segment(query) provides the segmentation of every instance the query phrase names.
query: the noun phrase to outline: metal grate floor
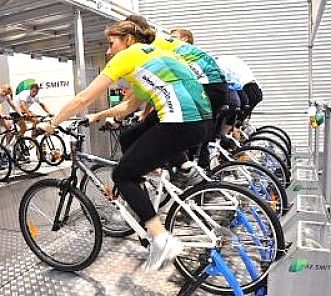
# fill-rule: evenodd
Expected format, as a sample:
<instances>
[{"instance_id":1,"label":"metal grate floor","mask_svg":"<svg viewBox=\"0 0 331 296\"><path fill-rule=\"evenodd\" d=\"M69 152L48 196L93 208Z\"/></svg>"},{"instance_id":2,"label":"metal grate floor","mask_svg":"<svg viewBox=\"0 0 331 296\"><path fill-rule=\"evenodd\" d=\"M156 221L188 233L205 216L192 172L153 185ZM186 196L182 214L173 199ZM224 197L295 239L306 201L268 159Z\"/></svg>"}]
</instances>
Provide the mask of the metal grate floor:
<instances>
[{"instance_id":1,"label":"metal grate floor","mask_svg":"<svg viewBox=\"0 0 331 296\"><path fill-rule=\"evenodd\" d=\"M141 295L166 296L176 295L179 290L183 280L172 265L157 273L144 273L139 266L147 257L148 251L140 245L135 236L123 239L105 238L102 250L97 260L91 266L80 272L71 273L59 272L40 262L37 258L29 249L25 243L19 229L18 210L20 199L24 192L37 178L24 178L22 180L16 179L8 184L0 184L0 295L20 296L25 295L90 295L129 295ZM65 177L64 169L51 173L47 167L42 170L54 177ZM198 291L194 295L209 295L205 292Z\"/></svg>"}]
</instances>

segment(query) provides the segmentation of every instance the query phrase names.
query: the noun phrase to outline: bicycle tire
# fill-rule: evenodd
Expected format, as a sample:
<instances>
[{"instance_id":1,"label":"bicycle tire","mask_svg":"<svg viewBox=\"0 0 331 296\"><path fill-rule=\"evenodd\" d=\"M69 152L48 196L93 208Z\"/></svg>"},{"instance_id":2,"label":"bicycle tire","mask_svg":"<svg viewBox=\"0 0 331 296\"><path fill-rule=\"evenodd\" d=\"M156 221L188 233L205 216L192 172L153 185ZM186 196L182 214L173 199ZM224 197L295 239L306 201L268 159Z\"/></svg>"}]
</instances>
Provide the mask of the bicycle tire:
<instances>
[{"instance_id":1,"label":"bicycle tire","mask_svg":"<svg viewBox=\"0 0 331 296\"><path fill-rule=\"evenodd\" d=\"M281 151L282 156L276 153L280 158L284 160L287 167L290 168L291 168L291 160L289 155L287 151L280 143L273 139L266 137L258 136L260 137L251 138L245 142L244 142L243 146L247 145L260 147L260 146L256 144L254 145L254 142L257 141L265 141L270 143L276 147ZM266 148L265 146L264 148Z\"/></svg>"},{"instance_id":2,"label":"bicycle tire","mask_svg":"<svg viewBox=\"0 0 331 296\"><path fill-rule=\"evenodd\" d=\"M52 229L54 226L54 221L49 221L50 219L38 223L38 219L48 218L45 212L50 213L56 213L57 207L54 203L54 209L50 209L49 199L50 197L49 190L55 190L55 193L59 193L63 188L61 181L56 179L43 179L32 185L24 194L20 204L19 215L20 228L23 235L24 239L31 250L40 260L60 271L77 271L85 268L94 262L100 251L103 239L102 232L102 228L99 216L93 205L85 195L77 189L71 186L66 188L69 195L70 205L68 210L68 202L64 213L71 214L70 218L65 217L57 230L61 230L61 234L65 233L64 227L74 223L71 227L75 230L82 230L74 224L82 217L87 219L87 231L83 229L88 235L92 233L90 228L93 228L94 240L83 239L77 243L69 240L72 230L68 231L69 236L62 238L53 234L60 232ZM94 244L89 251L87 256L81 260L80 257L90 241ZM66 257L65 261L55 257L58 254L51 248L60 248L60 256ZM52 237L43 234L47 227L47 221L52 231ZM32 199L32 216L30 217L29 207ZM37 202L40 193L40 208L38 208L39 203ZM80 260L74 261L77 255ZM80 236L72 236L79 240ZM56 194L58 199L61 199L59 194ZM76 246L78 250L71 251ZM44 194L46 189L49 194ZM46 243L43 249L42 243ZM33 198L37 198L36 202Z\"/></svg>"},{"instance_id":3,"label":"bicycle tire","mask_svg":"<svg viewBox=\"0 0 331 296\"><path fill-rule=\"evenodd\" d=\"M195 196L201 192L207 193L211 190L230 190L242 195L255 205L257 204L260 212L265 214L267 220L273 228L270 232L274 237L275 248L273 247L273 261L277 260L284 254L285 244L284 235L279 221L267 205L261 200L256 197L250 192L242 187L223 182L210 182L198 185L185 191L180 197L184 201L194 200ZM194 256L198 258L197 260L199 263L199 251L193 250L188 251L187 261L185 261L185 257L181 254L177 256L174 263L178 271L187 279L196 280L192 274L196 267L188 266L194 264ZM200 288L211 293L226 295L233 295L233 292L231 288L223 285L222 281L224 281L222 277L208 277L205 282L201 284ZM245 294L255 291L260 287L266 284L267 276L272 264L267 267L261 265L262 273L257 279L245 284L240 283L242 289ZM179 221L176 227L180 222L185 224L186 217L179 212L181 207L178 203L174 203L168 213L165 224L167 229L179 237L178 232L173 232L176 221L176 216L178 212ZM190 229L186 229L184 224L183 232L187 232L191 233ZM223 215L224 211L220 211L219 215ZM231 254L228 259L229 260L234 257ZM227 250L222 250L223 254ZM233 272L237 272L236 268Z\"/></svg>"},{"instance_id":4,"label":"bicycle tire","mask_svg":"<svg viewBox=\"0 0 331 296\"><path fill-rule=\"evenodd\" d=\"M250 150L254 151L260 151L266 154L271 156L273 160L275 160L279 166L280 172L274 175L283 181L281 181L282 185L286 188L290 185L291 181L291 174L290 172L280 157L273 152L268 149L263 147L253 146L243 146L233 151L232 156L235 160L240 154ZM264 167L263 163L258 163ZM269 169L271 173L275 173L273 171Z\"/></svg>"},{"instance_id":5,"label":"bicycle tire","mask_svg":"<svg viewBox=\"0 0 331 296\"><path fill-rule=\"evenodd\" d=\"M264 129L263 127L261 128L256 130L256 133L261 132L271 132L280 137L281 139L282 137L289 147L292 147L292 142L290 138L283 130L279 129L275 128L277 127L266 126Z\"/></svg>"},{"instance_id":6,"label":"bicycle tire","mask_svg":"<svg viewBox=\"0 0 331 296\"><path fill-rule=\"evenodd\" d=\"M266 126L262 126L256 129L257 131L260 130L268 129L275 130L279 131L282 135L284 135L291 147L292 147L292 144L291 139L287 132L286 132L282 129L280 127L269 125L264 125Z\"/></svg>"},{"instance_id":7,"label":"bicycle tire","mask_svg":"<svg viewBox=\"0 0 331 296\"><path fill-rule=\"evenodd\" d=\"M11 173L12 169L12 164L11 157L9 152L4 146L0 145L0 182L7 181Z\"/></svg>"},{"instance_id":8,"label":"bicycle tire","mask_svg":"<svg viewBox=\"0 0 331 296\"><path fill-rule=\"evenodd\" d=\"M273 200L272 205L273 210L279 213L279 217L280 216L284 215L288 206L288 200L286 192L284 188L275 175L271 173L271 172L260 165L256 163L252 162L238 161L233 161L229 162L225 162L220 165L216 167L211 171L211 175L216 177L220 176L221 171L226 169L230 167L238 167L242 168L247 167L253 168L259 172L267 176L273 183L273 190L271 196ZM274 190L276 190L276 194L278 194L279 204L279 211L277 211L277 204L273 204L276 199ZM220 181L225 181L231 183L233 183L227 179L225 180L220 179ZM247 186L244 187L247 188Z\"/></svg>"},{"instance_id":9,"label":"bicycle tire","mask_svg":"<svg viewBox=\"0 0 331 296\"><path fill-rule=\"evenodd\" d=\"M51 166L55 166L59 165L64 161L66 153L66 147L64 141L59 135L55 134L50 134L52 135L44 135L42 139L40 141L40 145L42 153L43 160L49 165ZM45 154L46 148L44 148L44 144L48 146L48 149L51 153L54 152L54 147L50 147L49 143L49 139L53 145L53 143L52 138L56 138L61 147L61 148L55 148L55 150L59 149L61 155L58 155L53 162L49 157L48 158Z\"/></svg>"},{"instance_id":10,"label":"bicycle tire","mask_svg":"<svg viewBox=\"0 0 331 296\"><path fill-rule=\"evenodd\" d=\"M32 173L36 171L40 168L41 164L41 149L39 143L35 140L29 137L22 137L18 138L14 145L13 150L13 159L16 166L22 171L26 173ZM31 149L25 144L25 140L31 144L32 142L35 150L35 155L33 155L34 161L33 159L33 163L31 161L32 155L30 155L30 151ZM21 163L20 157L24 157L23 161ZM25 166L25 164L30 164L32 163L32 165ZM27 160L24 158L28 157L29 159ZM29 151L25 151L28 149ZM28 155L26 154L29 153Z\"/></svg>"},{"instance_id":11,"label":"bicycle tire","mask_svg":"<svg viewBox=\"0 0 331 296\"><path fill-rule=\"evenodd\" d=\"M291 147L287 140L284 136L277 132L276 131L264 129L264 130L257 131L253 133L250 137L251 138L257 137L261 136L266 137L273 139L274 139L282 145L287 151L290 156L291 154Z\"/></svg>"}]
</instances>

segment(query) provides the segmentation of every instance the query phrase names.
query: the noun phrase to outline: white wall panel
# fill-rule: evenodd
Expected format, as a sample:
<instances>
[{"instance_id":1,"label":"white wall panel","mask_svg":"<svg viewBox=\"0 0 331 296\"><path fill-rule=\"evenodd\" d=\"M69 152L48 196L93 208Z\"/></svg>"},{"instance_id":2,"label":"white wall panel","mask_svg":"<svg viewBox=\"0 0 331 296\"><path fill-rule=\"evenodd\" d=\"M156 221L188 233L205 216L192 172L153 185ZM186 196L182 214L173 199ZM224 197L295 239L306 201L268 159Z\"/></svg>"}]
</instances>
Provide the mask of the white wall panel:
<instances>
[{"instance_id":1,"label":"white wall panel","mask_svg":"<svg viewBox=\"0 0 331 296\"><path fill-rule=\"evenodd\" d=\"M190 29L194 33L197 45L214 55L223 54L236 54L247 62L262 85L264 93L264 100L258 110L269 112L279 111L279 115L254 115L254 120L258 125L267 124L274 124L284 128L291 135L294 140L303 141L307 139L307 119L305 115L299 114L288 115L284 111L301 112L307 110L308 90L308 9L307 0L282 0L278 1L270 0L206 0L202 1L194 0L170 0L166 1L156 0L139 0L140 13L152 21L167 28L178 27L184 27ZM319 33L316 42L316 53L320 52L320 59L314 60L314 73L319 75L323 79L331 79L328 75L331 61L330 50L324 49L325 45L330 49L331 43L330 29L328 35L326 27L330 28L330 24L326 25L323 17ZM318 81L314 81L314 91L318 94L323 94L327 84L322 83L319 78ZM317 42L322 42L324 46L319 46ZM331 86L331 80L327 82Z\"/></svg>"}]
</instances>

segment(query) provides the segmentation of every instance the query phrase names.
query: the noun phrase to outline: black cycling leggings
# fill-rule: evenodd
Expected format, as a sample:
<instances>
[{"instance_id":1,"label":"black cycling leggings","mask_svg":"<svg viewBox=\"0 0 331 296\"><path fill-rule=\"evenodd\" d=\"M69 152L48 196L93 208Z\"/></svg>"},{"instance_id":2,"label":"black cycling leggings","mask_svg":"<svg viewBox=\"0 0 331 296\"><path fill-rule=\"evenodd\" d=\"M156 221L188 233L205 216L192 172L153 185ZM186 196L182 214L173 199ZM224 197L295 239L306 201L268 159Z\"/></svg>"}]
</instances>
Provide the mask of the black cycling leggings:
<instances>
[{"instance_id":1,"label":"black cycling leggings","mask_svg":"<svg viewBox=\"0 0 331 296\"><path fill-rule=\"evenodd\" d=\"M228 84L225 82L219 82L217 83L203 84L204 90L208 97L210 101L213 115L213 119L214 123L213 126L212 131L209 138L206 138L206 140L200 148L200 151L194 148L189 151L189 159L193 161L195 154L199 153L198 161L198 165L205 169L209 169L210 165L210 155L209 151L208 146L209 141L213 139L213 135L218 127L217 126L218 118L222 109L223 105L229 105L230 101Z\"/></svg>"},{"instance_id":2,"label":"black cycling leggings","mask_svg":"<svg viewBox=\"0 0 331 296\"><path fill-rule=\"evenodd\" d=\"M113 179L120 193L126 200L130 206L137 214L143 223L153 218L156 214L152 204L146 191L142 189L140 185L141 177L147 173L163 165L175 155L182 151L198 145L204 141L209 134L212 127L212 120L184 123L157 123L145 131L141 136L137 138L125 152L119 163L113 172Z\"/></svg>"}]
</instances>

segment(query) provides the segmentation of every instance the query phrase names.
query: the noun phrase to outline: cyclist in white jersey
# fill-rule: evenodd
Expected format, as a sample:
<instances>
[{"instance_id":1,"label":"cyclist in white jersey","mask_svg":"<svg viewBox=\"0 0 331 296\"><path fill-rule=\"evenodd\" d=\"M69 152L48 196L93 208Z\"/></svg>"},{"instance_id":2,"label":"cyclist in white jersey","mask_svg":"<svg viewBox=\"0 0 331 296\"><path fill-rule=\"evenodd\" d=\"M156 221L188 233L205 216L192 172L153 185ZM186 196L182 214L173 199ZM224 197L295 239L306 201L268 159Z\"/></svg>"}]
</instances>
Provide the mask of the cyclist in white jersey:
<instances>
[{"instance_id":1,"label":"cyclist in white jersey","mask_svg":"<svg viewBox=\"0 0 331 296\"><path fill-rule=\"evenodd\" d=\"M38 84L33 84L30 88L30 90L25 90L19 93L16 98L16 101L19 105L22 112L23 113L31 117L37 115L33 113L30 109L31 106L36 103L48 114L50 114L50 113L46 105L43 103L38 95L39 91L40 88Z\"/></svg>"},{"instance_id":2,"label":"cyclist in white jersey","mask_svg":"<svg viewBox=\"0 0 331 296\"><path fill-rule=\"evenodd\" d=\"M15 112L19 113L19 109L15 104L12 99L13 98L13 94L11 86L9 84L5 84L0 87L0 115L4 116L9 115L9 111L10 109ZM1 119L1 125L7 130L11 129L10 128L10 121L3 119Z\"/></svg>"},{"instance_id":3,"label":"cyclist in white jersey","mask_svg":"<svg viewBox=\"0 0 331 296\"><path fill-rule=\"evenodd\" d=\"M246 94L249 100L250 113L258 103L263 100L263 96L262 91L259 84L255 78L253 73L245 61L234 55L220 55L217 59L218 63L222 64L223 67L226 68L229 73L239 82Z\"/></svg>"},{"instance_id":4,"label":"cyclist in white jersey","mask_svg":"<svg viewBox=\"0 0 331 296\"><path fill-rule=\"evenodd\" d=\"M24 90L17 95L16 98L16 102L18 106L19 106L22 113L23 114L27 116L26 120L32 122L34 126L39 122L38 118L37 118L35 113L30 110L31 106L36 103L37 104L48 114L51 115L51 114L49 110L45 104L43 103L38 95L39 91L40 88L38 84L32 84L29 90ZM20 123L21 135L25 134L26 129L26 125L23 121Z\"/></svg>"}]
</instances>

